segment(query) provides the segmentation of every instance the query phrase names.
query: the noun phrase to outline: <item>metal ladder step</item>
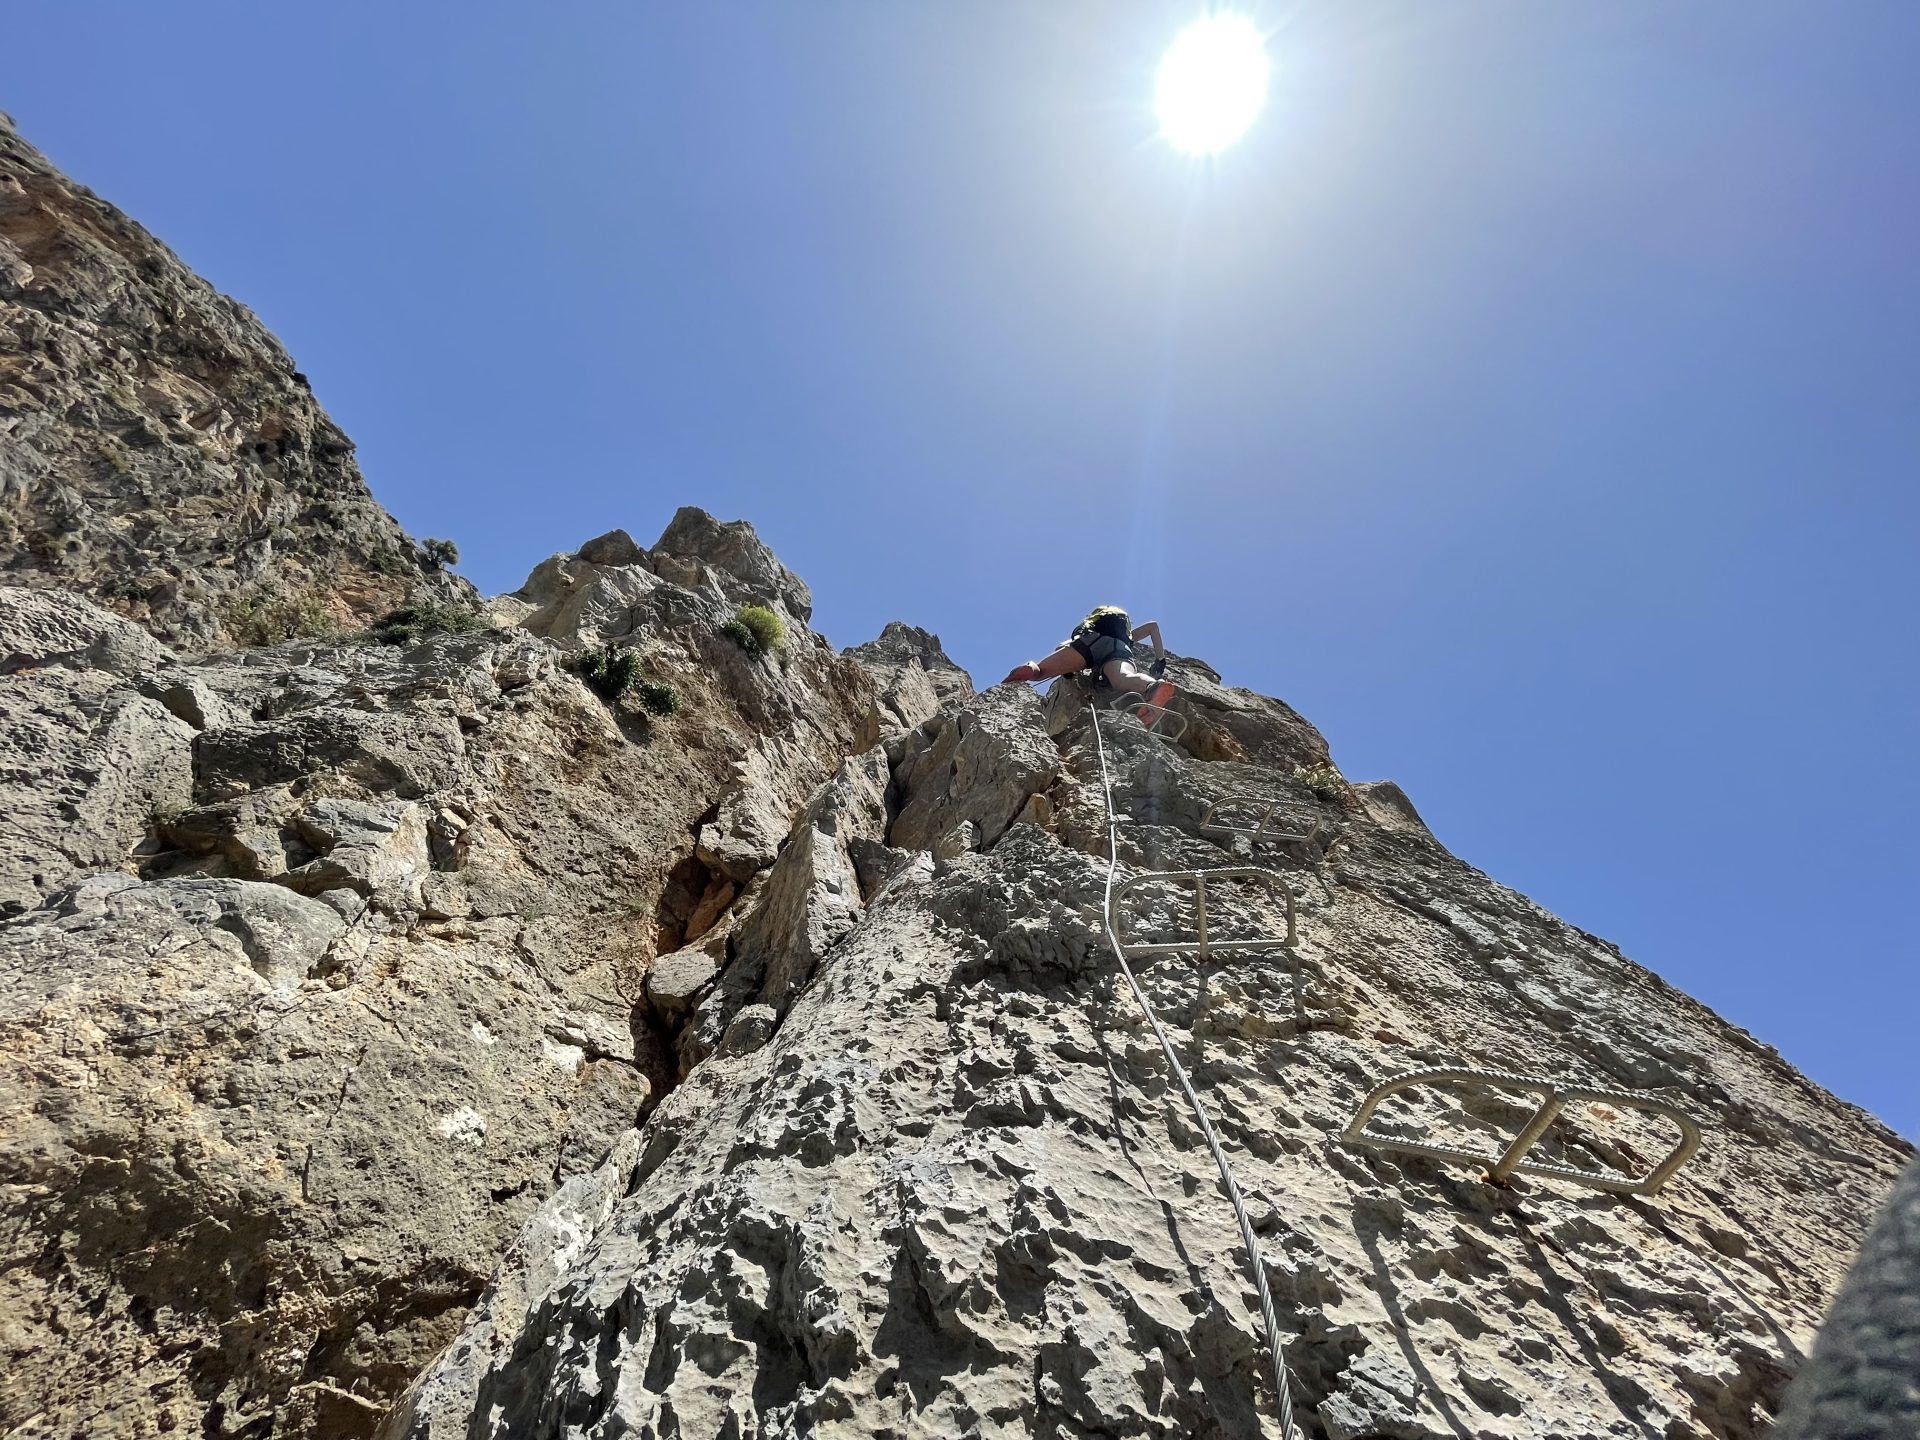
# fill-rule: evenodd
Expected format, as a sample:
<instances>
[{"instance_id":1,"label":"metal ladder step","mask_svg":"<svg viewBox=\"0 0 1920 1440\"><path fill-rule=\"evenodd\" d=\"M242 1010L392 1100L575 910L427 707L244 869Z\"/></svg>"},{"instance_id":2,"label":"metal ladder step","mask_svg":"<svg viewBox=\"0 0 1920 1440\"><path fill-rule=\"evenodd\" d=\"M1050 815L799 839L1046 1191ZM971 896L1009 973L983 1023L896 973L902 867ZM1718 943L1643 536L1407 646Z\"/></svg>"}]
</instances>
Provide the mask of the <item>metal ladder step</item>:
<instances>
[{"instance_id":1,"label":"metal ladder step","mask_svg":"<svg viewBox=\"0 0 1920 1440\"><path fill-rule=\"evenodd\" d=\"M1275 819L1286 800L1251 792L1234 792L1210 801L1196 829L1201 836L1219 839L1245 837L1255 846L1265 841L1313 844L1327 823L1316 816L1312 825L1306 832L1275 828ZM1219 815L1222 810L1233 811L1243 806L1256 813L1252 824L1239 824Z\"/></svg>"},{"instance_id":2,"label":"metal ladder step","mask_svg":"<svg viewBox=\"0 0 1920 1440\"><path fill-rule=\"evenodd\" d=\"M1548 1079L1470 1067L1435 1067L1407 1072L1378 1085L1361 1103L1340 1139L1355 1148L1406 1153L1482 1167L1493 1180L1504 1183L1516 1174L1547 1176L1615 1194L1654 1195L1701 1145L1701 1130L1694 1120L1675 1106L1653 1097L1626 1092L1561 1085ZM1526 1090L1541 1097L1536 1109L1502 1153L1495 1154L1383 1135L1365 1128L1378 1106L1392 1095L1418 1085L1444 1086L1449 1084ZM1680 1136L1670 1153L1643 1178L1585 1170L1523 1158L1567 1105L1578 1102L1595 1102L1661 1116L1675 1123Z\"/></svg>"},{"instance_id":3,"label":"metal ladder step","mask_svg":"<svg viewBox=\"0 0 1920 1440\"><path fill-rule=\"evenodd\" d=\"M1256 867L1229 867L1205 870L1150 872L1126 880L1113 889L1108 908L1108 924L1117 946L1128 959L1173 954L1190 954L1202 965L1220 956L1288 951L1297 943L1296 901L1293 890L1277 872ZM1287 929L1285 939L1261 936L1219 938L1210 931L1207 899L1209 883L1233 880L1259 880L1279 890L1284 900ZM1193 938L1170 941L1140 941L1129 938L1129 918L1120 906L1124 895L1155 882L1171 882L1193 886L1195 925Z\"/></svg>"}]
</instances>

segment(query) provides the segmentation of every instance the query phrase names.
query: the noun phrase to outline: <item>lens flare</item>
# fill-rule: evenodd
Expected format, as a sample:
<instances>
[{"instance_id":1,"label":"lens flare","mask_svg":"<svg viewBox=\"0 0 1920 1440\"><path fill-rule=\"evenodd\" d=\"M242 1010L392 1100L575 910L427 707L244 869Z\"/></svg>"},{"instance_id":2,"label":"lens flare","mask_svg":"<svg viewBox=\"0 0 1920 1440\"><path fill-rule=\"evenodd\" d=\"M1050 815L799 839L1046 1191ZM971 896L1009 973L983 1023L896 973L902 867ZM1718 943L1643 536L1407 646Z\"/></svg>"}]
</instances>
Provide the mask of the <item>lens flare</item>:
<instances>
[{"instance_id":1,"label":"lens flare","mask_svg":"<svg viewBox=\"0 0 1920 1440\"><path fill-rule=\"evenodd\" d=\"M1156 102L1164 135L1176 148L1195 155L1216 153L1244 135L1265 103L1269 67L1261 33L1247 16L1220 12L1185 28L1178 36L1159 69Z\"/></svg>"}]
</instances>

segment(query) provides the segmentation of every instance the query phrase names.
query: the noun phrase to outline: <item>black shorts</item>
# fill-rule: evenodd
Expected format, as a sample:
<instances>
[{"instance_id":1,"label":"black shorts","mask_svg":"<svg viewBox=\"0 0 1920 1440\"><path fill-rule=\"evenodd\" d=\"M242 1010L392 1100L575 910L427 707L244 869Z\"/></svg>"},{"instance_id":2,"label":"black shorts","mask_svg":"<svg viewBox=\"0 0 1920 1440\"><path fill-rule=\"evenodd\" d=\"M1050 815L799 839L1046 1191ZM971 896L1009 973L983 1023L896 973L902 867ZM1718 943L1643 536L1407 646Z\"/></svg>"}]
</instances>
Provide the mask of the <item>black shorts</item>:
<instances>
[{"instance_id":1,"label":"black shorts","mask_svg":"<svg viewBox=\"0 0 1920 1440\"><path fill-rule=\"evenodd\" d=\"M1108 635L1077 633L1066 642L1081 657L1087 668L1101 672L1106 664L1114 660L1130 660L1134 653L1130 641Z\"/></svg>"}]
</instances>

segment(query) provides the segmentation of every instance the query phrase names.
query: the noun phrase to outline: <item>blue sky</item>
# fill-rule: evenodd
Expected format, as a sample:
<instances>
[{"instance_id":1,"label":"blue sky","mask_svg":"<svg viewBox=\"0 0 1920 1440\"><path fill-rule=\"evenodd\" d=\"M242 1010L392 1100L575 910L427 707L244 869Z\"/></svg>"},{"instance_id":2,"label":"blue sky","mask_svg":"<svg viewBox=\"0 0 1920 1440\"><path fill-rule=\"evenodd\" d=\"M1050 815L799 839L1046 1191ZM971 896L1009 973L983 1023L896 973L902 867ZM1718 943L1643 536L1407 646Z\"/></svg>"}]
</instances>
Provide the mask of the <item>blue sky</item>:
<instances>
[{"instance_id":1,"label":"blue sky","mask_svg":"<svg viewBox=\"0 0 1920 1440\"><path fill-rule=\"evenodd\" d=\"M1920 1011L1915 947L1920 500L1920 9L1911 2L1386 3L1247 4L1272 37L1272 103L1244 142L1204 165L1155 138L1153 68L1195 4L283 5L20 0L0 54L0 103L58 164L142 221L279 334L351 436L375 492L414 533L456 539L476 584L508 590L544 555L618 524L649 542L681 502L749 519L817 591L817 625L845 645L900 617L934 629L980 678L1047 647L1094 601L1161 618L1173 645L1304 711L1352 778L1395 777L1455 852L1625 950L1911 1136L1920 1130L1911 1036Z\"/></svg>"}]
</instances>

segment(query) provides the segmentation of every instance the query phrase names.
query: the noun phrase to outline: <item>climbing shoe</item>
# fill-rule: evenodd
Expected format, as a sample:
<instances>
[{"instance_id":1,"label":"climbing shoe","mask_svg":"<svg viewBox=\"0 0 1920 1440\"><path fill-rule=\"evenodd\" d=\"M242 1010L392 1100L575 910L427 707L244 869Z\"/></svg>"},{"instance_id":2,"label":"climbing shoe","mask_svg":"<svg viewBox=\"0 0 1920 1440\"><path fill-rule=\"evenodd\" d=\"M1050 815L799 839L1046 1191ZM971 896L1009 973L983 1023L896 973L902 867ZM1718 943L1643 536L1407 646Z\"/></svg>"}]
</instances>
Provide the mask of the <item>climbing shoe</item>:
<instances>
[{"instance_id":1,"label":"climbing shoe","mask_svg":"<svg viewBox=\"0 0 1920 1440\"><path fill-rule=\"evenodd\" d=\"M1145 703L1136 707L1135 713L1142 723L1150 726L1157 717L1155 707L1165 708L1175 694L1175 688L1172 683L1162 680L1147 694Z\"/></svg>"}]
</instances>

